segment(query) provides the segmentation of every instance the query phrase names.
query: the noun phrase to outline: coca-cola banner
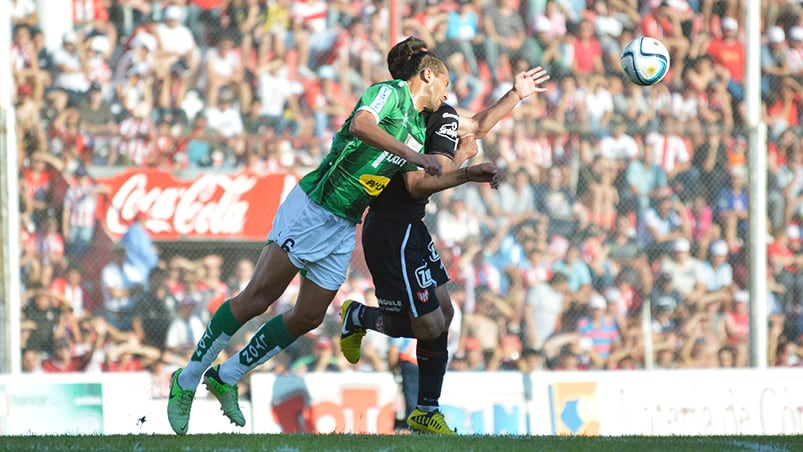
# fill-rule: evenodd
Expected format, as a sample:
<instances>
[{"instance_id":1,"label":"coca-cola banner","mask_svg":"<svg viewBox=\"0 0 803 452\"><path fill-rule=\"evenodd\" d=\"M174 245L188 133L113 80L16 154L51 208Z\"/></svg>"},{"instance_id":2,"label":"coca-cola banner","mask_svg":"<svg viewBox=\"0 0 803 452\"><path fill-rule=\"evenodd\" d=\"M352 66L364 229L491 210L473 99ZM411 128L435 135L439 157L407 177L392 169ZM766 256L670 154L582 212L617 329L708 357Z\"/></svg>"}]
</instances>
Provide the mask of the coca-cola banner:
<instances>
[{"instance_id":1,"label":"coca-cola banner","mask_svg":"<svg viewBox=\"0 0 803 452\"><path fill-rule=\"evenodd\" d=\"M134 169L106 178L97 178L97 183L108 187L109 192L99 211L101 223L111 236L118 237L125 233L129 224L136 219L139 213L143 213L146 219L145 225L154 240L198 239L264 241L270 229L273 217L280 203L297 182L296 175L282 174L259 175L245 172L232 174L218 173L204 173L194 179L178 179L170 172L151 169Z\"/></svg>"}]
</instances>

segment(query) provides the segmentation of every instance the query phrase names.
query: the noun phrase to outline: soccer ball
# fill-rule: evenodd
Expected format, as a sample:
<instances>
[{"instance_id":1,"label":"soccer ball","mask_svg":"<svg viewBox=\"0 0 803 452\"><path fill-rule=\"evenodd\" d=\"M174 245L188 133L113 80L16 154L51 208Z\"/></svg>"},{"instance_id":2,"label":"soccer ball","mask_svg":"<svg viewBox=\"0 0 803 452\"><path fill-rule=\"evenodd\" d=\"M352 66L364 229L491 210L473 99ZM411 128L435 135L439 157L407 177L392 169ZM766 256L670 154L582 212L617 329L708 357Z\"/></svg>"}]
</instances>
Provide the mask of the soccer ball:
<instances>
[{"instance_id":1,"label":"soccer ball","mask_svg":"<svg viewBox=\"0 0 803 452\"><path fill-rule=\"evenodd\" d=\"M639 37L630 42L624 49L621 55L620 62L623 71L628 80L638 85L645 86L653 85L661 81L669 70L670 64L670 58L668 50L662 42L656 39L648 37Z\"/></svg>"}]
</instances>

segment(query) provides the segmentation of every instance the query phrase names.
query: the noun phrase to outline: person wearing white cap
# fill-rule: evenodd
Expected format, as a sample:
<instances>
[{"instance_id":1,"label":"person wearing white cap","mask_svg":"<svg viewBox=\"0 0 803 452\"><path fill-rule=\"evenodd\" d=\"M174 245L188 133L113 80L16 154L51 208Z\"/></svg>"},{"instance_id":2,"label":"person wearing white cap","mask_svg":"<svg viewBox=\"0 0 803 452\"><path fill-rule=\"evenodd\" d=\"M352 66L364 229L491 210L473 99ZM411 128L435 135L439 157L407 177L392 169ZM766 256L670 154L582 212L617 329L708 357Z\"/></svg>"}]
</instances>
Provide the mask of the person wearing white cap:
<instances>
[{"instance_id":1,"label":"person wearing white cap","mask_svg":"<svg viewBox=\"0 0 803 452\"><path fill-rule=\"evenodd\" d=\"M607 360L611 352L621 340L619 330L615 320L607 311L607 302L605 298L597 292L593 292L589 298L587 314L578 321L577 331L581 338L586 338L591 339L593 353L603 360Z\"/></svg>"},{"instance_id":2,"label":"person wearing white cap","mask_svg":"<svg viewBox=\"0 0 803 452\"><path fill-rule=\"evenodd\" d=\"M703 273L702 269L703 267L699 260L691 255L691 246L689 241L685 238L679 238L674 241L671 246L671 254L662 260L660 268L661 272L670 275L675 287L682 296L686 299L687 303L696 303L707 290L702 277Z\"/></svg>"},{"instance_id":3,"label":"person wearing white cap","mask_svg":"<svg viewBox=\"0 0 803 452\"><path fill-rule=\"evenodd\" d=\"M748 347L750 335L750 317L749 306L750 298L748 290L739 290L733 294L733 301L730 309L726 311L723 317L728 344L736 348L737 352L737 366L746 364Z\"/></svg>"},{"instance_id":4,"label":"person wearing white cap","mask_svg":"<svg viewBox=\"0 0 803 452\"><path fill-rule=\"evenodd\" d=\"M159 45L159 50L155 61L157 74L160 79L166 79L169 75L170 67L181 59L194 74L199 62L197 46L195 39L189 28L182 23L185 15L181 7L174 5L169 5L164 12L164 21L156 26L156 35Z\"/></svg>"},{"instance_id":5,"label":"person wearing white cap","mask_svg":"<svg viewBox=\"0 0 803 452\"><path fill-rule=\"evenodd\" d=\"M56 89L47 94L58 110L68 106L75 106L89 89L90 82L87 76L88 70L85 60L81 57L82 47L79 37L74 31L67 31L62 38L62 46L54 50L52 56L52 62L55 69L52 87Z\"/></svg>"},{"instance_id":6,"label":"person wearing white cap","mask_svg":"<svg viewBox=\"0 0 803 452\"><path fill-rule=\"evenodd\" d=\"M714 296L719 296L729 292L733 283L733 269L727 260L729 252L728 247L724 240L717 240L711 244L709 256L708 260L702 262L703 274L703 278L707 291L707 298Z\"/></svg>"},{"instance_id":7,"label":"person wearing white cap","mask_svg":"<svg viewBox=\"0 0 803 452\"><path fill-rule=\"evenodd\" d=\"M743 84L746 65L746 55L744 43L739 40L739 25L737 20L731 17L724 17L721 22L722 36L713 38L703 53L710 55L718 66L724 67L728 71L730 78L728 85L728 90L734 100L739 101L743 98L744 94Z\"/></svg>"},{"instance_id":8,"label":"person wearing white cap","mask_svg":"<svg viewBox=\"0 0 803 452\"><path fill-rule=\"evenodd\" d=\"M788 54L790 65L790 69L792 73L798 75L803 74L803 26L794 26L789 30L788 37Z\"/></svg>"},{"instance_id":9,"label":"person wearing white cap","mask_svg":"<svg viewBox=\"0 0 803 452\"><path fill-rule=\"evenodd\" d=\"M150 69L154 67L154 57L157 46L157 41L155 36L145 31L140 31L130 40L130 49L121 55L116 66L113 80L116 85L124 81L130 69L135 65L144 64Z\"/></svg>"},{"instance_id":10,"label":"person wearing white cap","mask_svg":"<svg viewBox=\"0 0 803 452\"><path fill-rule=\"evenodd\" d=\"M792 74L789 65L788 50L786 44L786 37L783 29L778 26L772 26L767 29L766 33L767 37L766 43L761 48L762 89L762 94L766 95L779 86L782 78Z\"/></svg>"}]
</instances>

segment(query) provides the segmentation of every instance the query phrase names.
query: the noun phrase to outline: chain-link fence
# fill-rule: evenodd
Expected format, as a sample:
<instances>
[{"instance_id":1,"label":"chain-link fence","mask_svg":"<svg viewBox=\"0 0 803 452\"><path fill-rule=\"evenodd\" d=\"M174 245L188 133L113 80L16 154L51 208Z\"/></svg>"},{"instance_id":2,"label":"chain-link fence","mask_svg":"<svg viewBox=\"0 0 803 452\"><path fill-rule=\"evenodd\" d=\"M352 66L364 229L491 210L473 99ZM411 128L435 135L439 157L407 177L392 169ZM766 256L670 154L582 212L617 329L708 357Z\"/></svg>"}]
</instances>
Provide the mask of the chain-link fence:
<instances>
[{"instance_id":1,"label":"chain-link fence","mask_svg":"<svg viewBox=\"0 0 803 452\"><path fill-rule=\"evenodd\" d=\"M744 122L744 38L741 3L727 2L449 0L401 2L401 34L420 36L450 66L450 103L463 111L478 112L510 88L514 73L540 64L552 75L547 93L527 99L482 140L479 159L494 160L508 175L498 190L470 184L433 196L426 221L452 278L450 289L458 313L451 332L452 369L638 369L652 360L659 369L749 366L747 149ZM23 306L23 371L149 370L162 375L185 362L211 313L249 280L279 200L296 179L318 163L364 87L388 77L384 59L391 42L387 1L244 1L74 2L74 26L53 49L45 46L48 28L23 0L15 1L12 51L20 158ZM763 117L770 129L768 224L773 233L769 253L770 366L797 365L803 280L801 244L803 173L800 121L803 38L801 7L793 2L765 4L761 49ZM370 301L373 287L358 243L350 273L324 325L266 365L276 371L313 370L304 355L337 348L337 306L348 297ZM623 80L618 63L622 46L642 33L664 40L673 55L671 72L661 84L644 89ZM367 342L363 369L382 368L387 342L377 336ZM293 286L265 315L280 313L294 301ZM322 369L344 369L346 364L336 351Z\"/></svg>"}]
</instances>

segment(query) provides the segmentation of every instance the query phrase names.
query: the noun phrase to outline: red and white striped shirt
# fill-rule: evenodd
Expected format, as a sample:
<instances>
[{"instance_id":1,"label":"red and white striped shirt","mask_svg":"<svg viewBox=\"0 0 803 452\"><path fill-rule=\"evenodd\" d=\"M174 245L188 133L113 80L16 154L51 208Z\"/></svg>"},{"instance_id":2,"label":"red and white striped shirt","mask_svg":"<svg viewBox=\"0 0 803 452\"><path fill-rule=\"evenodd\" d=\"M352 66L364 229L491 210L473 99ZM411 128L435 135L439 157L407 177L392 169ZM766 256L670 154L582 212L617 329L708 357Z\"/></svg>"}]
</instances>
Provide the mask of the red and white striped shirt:
<instances>
[{"instance_id":1,"label":"red and white striped shirt","mask_svg":"<svg viewBox=\"0 0 803 452\"><path fill-rule=\"evenodd\" d=\"M120 123L120 133L124 138L120 145L120 154L127 157L134 163L139 166L148 161L153 151L153 145L151 141L150 136L153 130L153 125L151 120L147 118L139 119L135 117L129 117Z\"/></svg>"},{"instance_id":2,"label":"red and white striped shirt","mask_svg":"<svg viewBox=\"0 0 803 452\"><path fill-rule=\"evenodd\" d=\"M64 207L70 211L70 225L74 227L90 227L94 226L97 207L97 199L90 181L83 184L77 183L69 188L65 194Z\"/></svg>"},{"instance_id":3,"label":"red and white striped shirt","mask_svg":"<svg viewBox=\"0 0 803 452\"><path fill-rule=\"evenodd\" d=\"M685 142L680 136L674 135L666 135L655 132L650 132L645 138L645 144L651 147L655 161L667 172L671 172L677 164L682 164L690 161L690 152Z\"/></svg>"},{"instance_id":4,"label":"red and white striped shirt","mask_svg":"<svg viewBox=\"0 0 803 452\"><path fill-rule=\"evenodd\" d=\"M52 257L56 257L60 258L64 256L64 241L60 234L55 232L53 233L39 232L36 236L36 245L37 253L45 258Z\"/></svg>"}]
</instances>

